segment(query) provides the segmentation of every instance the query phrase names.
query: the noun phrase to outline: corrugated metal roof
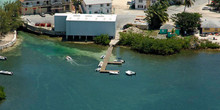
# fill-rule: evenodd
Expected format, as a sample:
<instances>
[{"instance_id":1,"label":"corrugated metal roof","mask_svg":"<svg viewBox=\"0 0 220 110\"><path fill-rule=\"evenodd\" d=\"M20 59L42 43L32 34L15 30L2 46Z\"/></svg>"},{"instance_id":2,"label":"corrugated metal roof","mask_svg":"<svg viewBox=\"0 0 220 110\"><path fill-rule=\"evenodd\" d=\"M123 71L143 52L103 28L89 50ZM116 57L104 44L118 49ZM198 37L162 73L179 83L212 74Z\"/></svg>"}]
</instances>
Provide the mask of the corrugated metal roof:
<instances>
[{"instance_id":1,"label":"corrugated metal roof","mask_svg":"<svg viewBox=\"0 0 220 110\"><path fill-rule=\"evenodd\" d=\"M220 28L220 21L210 20L206 20L202 22L201 25L202 28Z\"/></svg>"},{"instance_id":2,"label":"corrugated metal roof","mask_svg":"<svg viewBox=\"0 0 220 110\"><path fill-rule=\"evenodd\" d=\"M115 22L116 20L117 15L113 14L104 14L106 15L100 14L70 14L72 15L68 15L66 20L69 21L90 21L105 22Z\"/></svg>"},{"instance_id":3,"label":"corrugated metal roof","mask_svg":"<svg viewBox=\"0 0 220 110\"><path fill-rule=\"evenodd\" d=\"M112 3L112 0L83 0L86 5L90 5L99 4Z\"/></svg>"},{"instance_id":4,"label":"corrugated metal roof","mask_svg":"<svg viewBox=\"0 0 220 110\"><path fill-rule=\"evenodd\" d=\"M171 29L176 28L174 26L169 24L166 24L162 26L161 25L160 29Z\"/></svg>"}]
</instances>

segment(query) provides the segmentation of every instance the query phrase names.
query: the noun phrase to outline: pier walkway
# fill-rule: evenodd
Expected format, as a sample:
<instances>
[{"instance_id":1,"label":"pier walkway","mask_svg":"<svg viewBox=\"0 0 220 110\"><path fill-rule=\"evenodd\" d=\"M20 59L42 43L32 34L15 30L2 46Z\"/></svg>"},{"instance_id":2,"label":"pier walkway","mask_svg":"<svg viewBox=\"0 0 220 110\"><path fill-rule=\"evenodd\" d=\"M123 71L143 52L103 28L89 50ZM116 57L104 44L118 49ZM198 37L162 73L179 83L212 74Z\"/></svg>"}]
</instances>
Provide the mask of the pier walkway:
<instances>
[{"instance_id":1,"label":"pier walkway","mask_svg":"<svg viewBox=\"0 0 220 110\"><path fill-rule=\"evenodd\" d=\"M109 45L110 45L106 53L106 55L104 59L103 64L101 67L100 73L109 73L110 71L115 72L119 72L119 70L106 70L107 65L109 64L122 65L122 62L109 62L109 60L111 56L113 50L113 46L117 44L119 41L119 39L112 39Z\"/></svg>"}]
</instances>

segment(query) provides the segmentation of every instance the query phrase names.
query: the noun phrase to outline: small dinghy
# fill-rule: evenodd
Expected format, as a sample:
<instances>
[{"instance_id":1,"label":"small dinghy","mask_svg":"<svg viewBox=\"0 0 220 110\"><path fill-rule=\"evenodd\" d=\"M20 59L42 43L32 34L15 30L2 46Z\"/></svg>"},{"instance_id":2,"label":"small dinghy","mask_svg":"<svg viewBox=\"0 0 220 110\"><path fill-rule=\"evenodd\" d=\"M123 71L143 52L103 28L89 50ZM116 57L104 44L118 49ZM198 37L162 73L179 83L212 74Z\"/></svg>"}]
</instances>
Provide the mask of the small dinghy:
<instances>
[{"instance_id":1,"label":"small dinghy","mask_svg":"<svg viewBox=\"0 0 220 110\"><path fill-rule=\"evenodd\" d=\"M127 73L125 74L129 76L136 75L136 72L129 70L124 72Z\"/></svg>"},{"instance_id":2,"label":"small dinghy","mask_svg":"<svg viewBox=\"0 0 220 110\"><path fill-rule=\"evenodd\" d=\"M0 60L7 60L7 57L1 56L0 55Z\"/></svg>"},{"instance_id":3,"label":"small dinghy","mask_svg":"<svg viewBox=\"0 0 220 110\"><path fill-rule=\"evenodd\" d=\"M109 74L112 75L118 75L120 73L116 71L109 71Z\"/></svg>"},{"instance_id":4,"label":"small dinghy","mask_svg":"<svg viewBox=\"0 0 220 110\"><path fill-rule=\"evenodd\" d=\"M9 75L13 75L13 72L7 71L0 71L0 74Z\"/></svg>"},{"instance_id":5,"label":"small dinghy","mask_svg":"<svg viewBox=\"0 0 220 110\"><path fill-rule=\"evenodd\" d=\"M102 69L100 68L96 68L95 71L98 72Z\"/></svg>"},{"instance_id":6,"label":"small dinghy","mask_svg":"<svg viewBox=\"0 0 220 110\"><path fill-rule=\"evenodd\" d=\"M70 56L66 56L66 60L68 61L72 61L73 60Z\"/></svg>"},{"instance_id":7,"label":"small dinghy","mask_svg":"<svg viewBox=\"0 0 220 110\"><path fill-rule=\"evenodd\" d=\"M105 55L100 56L101 59L104 59L105 57Z\"/></svg>"}]
</instances>

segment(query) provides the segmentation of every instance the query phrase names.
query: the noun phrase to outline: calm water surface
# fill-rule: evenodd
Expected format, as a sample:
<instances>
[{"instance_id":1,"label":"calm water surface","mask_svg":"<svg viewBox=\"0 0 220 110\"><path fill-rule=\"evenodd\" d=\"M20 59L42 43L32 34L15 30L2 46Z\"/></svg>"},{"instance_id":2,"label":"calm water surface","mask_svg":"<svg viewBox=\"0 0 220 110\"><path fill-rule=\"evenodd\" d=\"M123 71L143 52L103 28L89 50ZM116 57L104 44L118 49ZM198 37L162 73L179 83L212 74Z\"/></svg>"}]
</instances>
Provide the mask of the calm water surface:
<instances>
[{"instance_id":1,"label":"calm water surface","mask_svg":"<svg viewBox=\"0 0 220 110\"><path fill-rule=\"evenodd\" d=\"M23 43L12 51L1 54L7 56L9 60L0 62L0 69L9 70L14 72L14 76L8 76L0 75L0 85L4 86L7 97L7 99L0 104L0 110L220 110L220 67L220 53L194 52L185 52L179 55L167 56L158 56L141 54L125 49L118 47L114 48L114 54L112 59L116 57L121 57L126 60L126 63L121 66L108 66L109 69L117 69L121 71L120 75L114 76L106 74L101 74L94 71L100 59L99 58L108 48L94 45L85 45L62 43L45 39L45 37L41 37L23 32L19 32L20 38L23 38ZM125 75L124 71L130 69L137 72L136 76L129 77ZM72 62L67 62L64 57L69 55L75 60Z\"/></svg>"}]
</instances>

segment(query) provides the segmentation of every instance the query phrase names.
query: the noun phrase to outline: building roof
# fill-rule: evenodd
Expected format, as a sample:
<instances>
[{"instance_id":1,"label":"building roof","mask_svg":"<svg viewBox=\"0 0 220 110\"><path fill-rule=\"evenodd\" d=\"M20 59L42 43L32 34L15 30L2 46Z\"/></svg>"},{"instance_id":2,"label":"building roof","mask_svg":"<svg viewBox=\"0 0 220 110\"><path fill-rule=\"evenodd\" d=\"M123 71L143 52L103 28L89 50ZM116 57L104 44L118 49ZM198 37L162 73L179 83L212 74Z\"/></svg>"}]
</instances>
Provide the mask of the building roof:
<instances>
[{"instance_id":1,"label":"building roof","mask_svg":"<svg viewBox=\"0 0 220 110\"><path fill-rule=\"evenodd\" d=\"M112 0L83 0L86 5L88 5L101 4L112 3Z\"/></svg>"},{"instance_id":2,"label":"building roof","mask_svg":"<svg viewBox=\"0 0 220 110\"><path fill-rule=\"evenodd\" d=\"M117 15L113 14L104 14L106 15L100 14L70 14L72 15L68 15L66 20L69 21L89 21L104 22L115 22L116 20Z\"/></svg>"},{"instance_id":3,"label":"building roof","mask_svg":"<svg viewBox=\"0 0 220 110\"><path fill-rule=\"evenodd\" d=\"M169 24L166 24L162 26L161 25L160 29L171 29L176 28L174 26Z\"/></svg>"},{"instance_id":4,"label":"building roof","mask_svg":"<svg viewBox=\"0 0 220 110\"><path fill-rule=\"evenodd\" d=\"M204 28L220 28L220 21L216 20L205 20L201 23L201 27Z\"/></svg>"},{"instance_id":5,"label":"building roof","mask_svg":"<svg viewBox=\"0 0 220 110\"><path fill-rule=\"evenodd\" d=\"M65 16L72 15L72 13L55 13L54 17L55 16Z\"/></svg>"}]
</instances>

